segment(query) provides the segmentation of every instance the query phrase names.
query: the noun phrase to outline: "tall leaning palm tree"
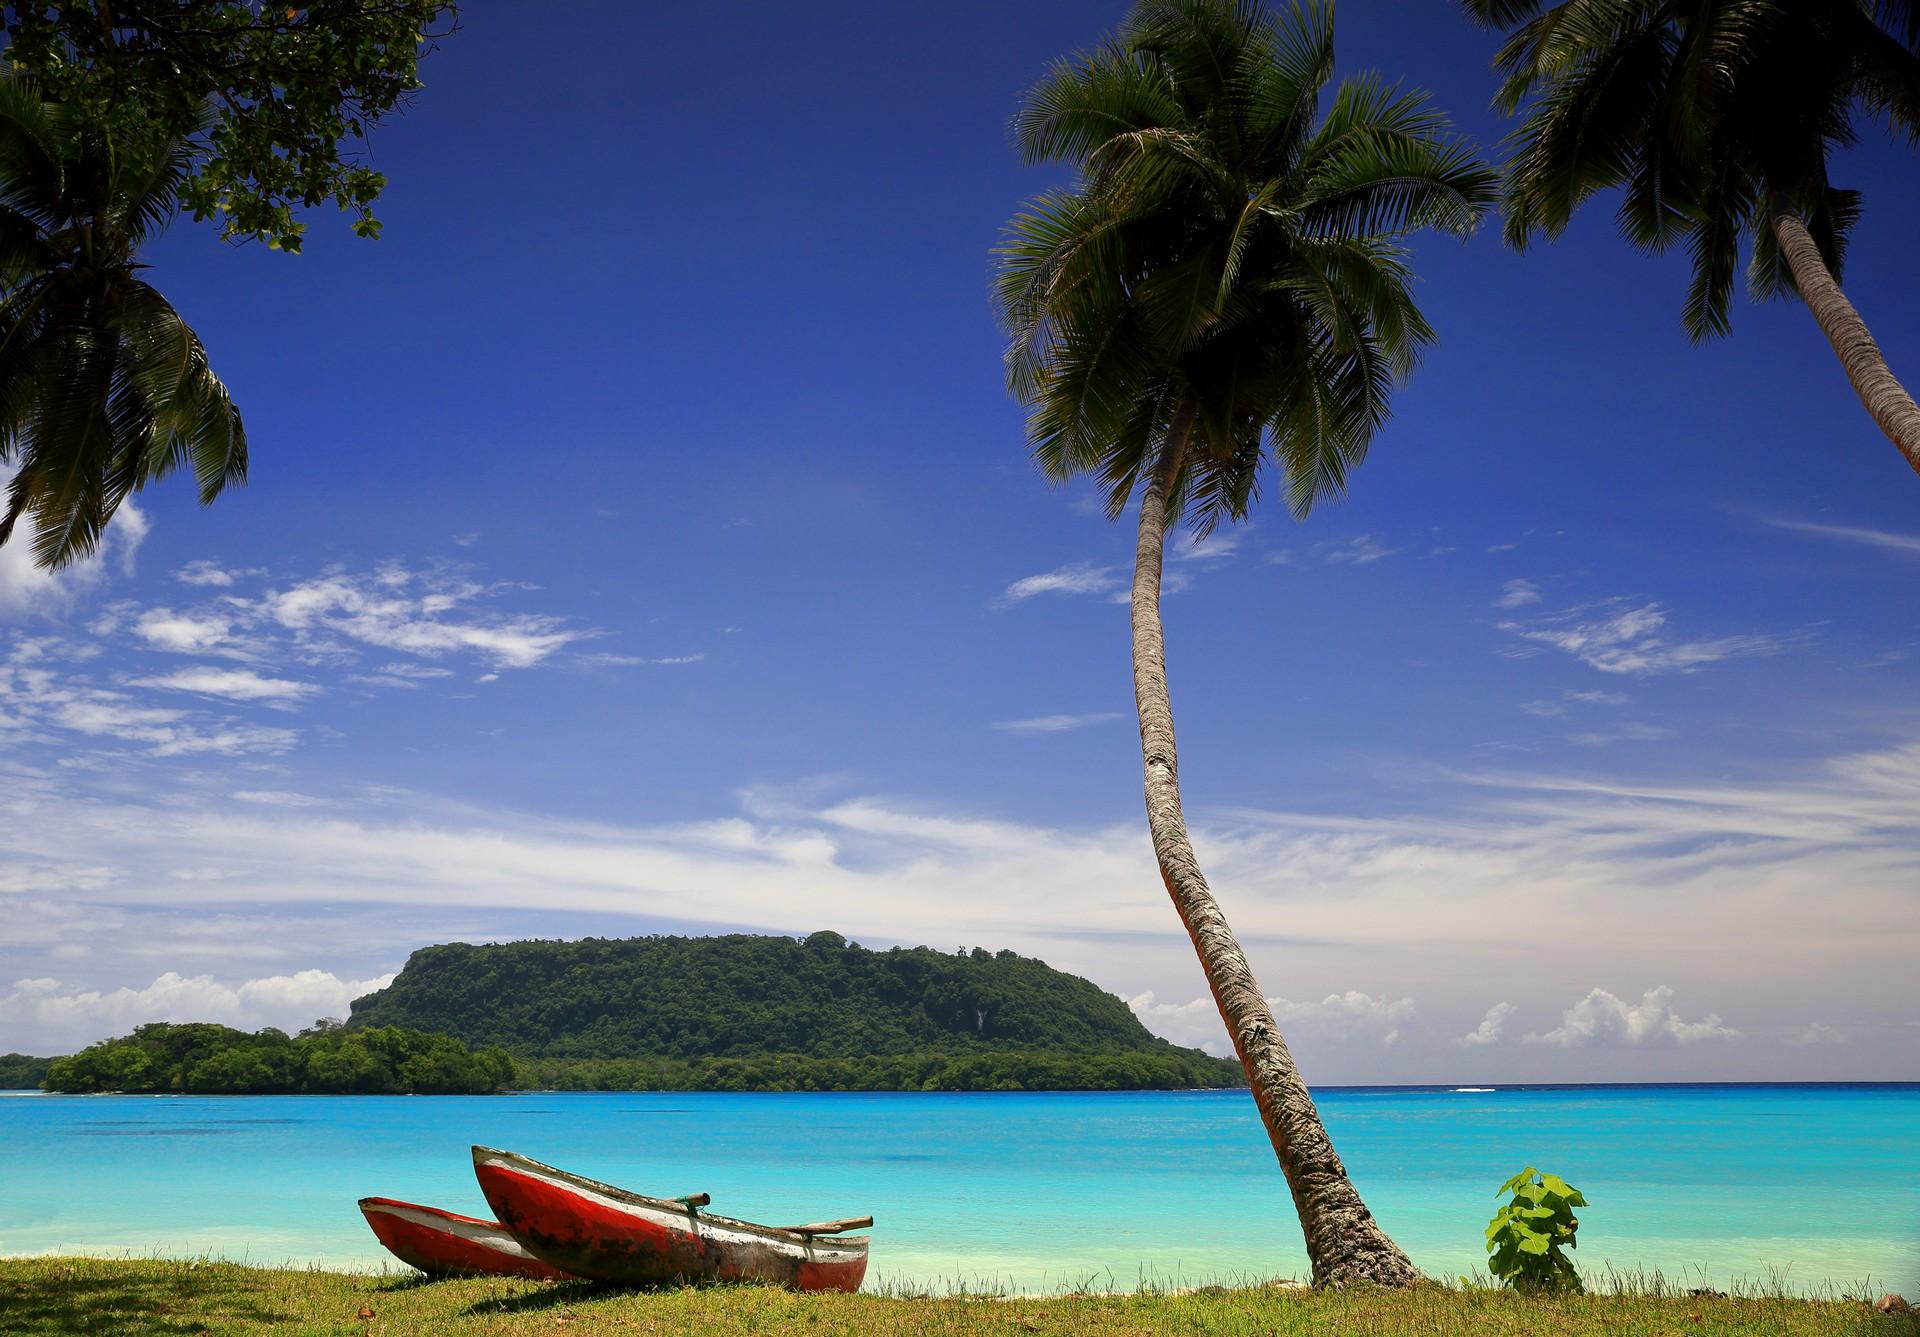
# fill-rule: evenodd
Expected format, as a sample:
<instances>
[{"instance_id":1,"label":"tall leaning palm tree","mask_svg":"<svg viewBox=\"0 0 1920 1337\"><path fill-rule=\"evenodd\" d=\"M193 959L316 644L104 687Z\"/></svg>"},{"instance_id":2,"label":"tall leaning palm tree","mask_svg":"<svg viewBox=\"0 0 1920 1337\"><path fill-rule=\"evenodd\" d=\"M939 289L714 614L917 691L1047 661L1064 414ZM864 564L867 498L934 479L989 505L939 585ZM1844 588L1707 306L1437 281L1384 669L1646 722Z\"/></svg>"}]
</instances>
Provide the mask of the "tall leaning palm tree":
<instances>
[{"instance_id":1,"label":"tall leaning palm tree","mask_svg":"<svg viewBox=\"0 0 1920 1337\"><path fill-rule=\"evenodd\" d=\"M1199 867L1183 820L1159 600L1166 535L1185 519L1201 531L1248 515L1271 457L1297 515L1342 489L1432 332L1413 301L1403 236L1424 228L1467 234L1492 198L1496 181L1420 96L1365 77L1342 82L1320 114L1333 66L1332 9L1309 3L1276 18L1248 0L1149 0L1136 6L1116 36L1090 54L1057 64L1026 98L1014 131L1029 162L1062 161L1078 170L1072 186L1037 196L1012 221L1000 250L997 294L1009 335L1009 387L1030 407L1029 444L1049 477L1095 476L1114 518L1137 501L1138 527L1131 605L1133 664L1148 820L1162 880L1192 941L1248 1079L1301 1220L1316 1283L1411 1284L1419 1274L1371 1217L1337 1156L1268 1005Z\"/></svg>"},{"instance_id":2,"label":"tall leaning palm tree","mask_svg":"<svg viewBox=\"0 0 1920 1337\"><path fill-rule=\"evenodd\" d=\"M1749 253L1748 284L1756 300L1797 292L1834 349L1859 399L1913 468L1920 471L1920 408L1893 375L1866 326L1838 285L1849 231L1861 212L1859 193L1830 183L1832 151L1856 141L1858 119L1879 118L1908 141L1920 141L1920 7L1907 0L1563 0L1463 0L1469 13L1484 24L1512 30L1494 62L1503 79L1495 105L1510 115L1525 109L1504 183L1507 241L1522 249L1535 234L1558 235L1581 203L1597 192L1624 187L1617 215L1621 231L1636 245L1655 251L1685 241L1694 271L1683 309L1684 326L1696 341L1728 332L1730 295L1744 244Z\"/></svg>"},{"instance_id":3,"label":"tall leaning palm tree","mask_svg":"<svg viewBox=\"0 0 1920 1337\"><path fill-rule=\"evenodd\" d=\"M117 507L127 496L183 464L191 466L203 503L246 476L247 450L241 417L209 363L200 339L162 295L140 277L139 248L169 223L192 161L187 143L142 147L117 144L109 129L42 100L30 80L0 76L0 476L12 472L0 521L0 543L6 543L23 517L33 527L32 556L44 568L60 567L93 551Z\"/></svg>"}]
</instances>

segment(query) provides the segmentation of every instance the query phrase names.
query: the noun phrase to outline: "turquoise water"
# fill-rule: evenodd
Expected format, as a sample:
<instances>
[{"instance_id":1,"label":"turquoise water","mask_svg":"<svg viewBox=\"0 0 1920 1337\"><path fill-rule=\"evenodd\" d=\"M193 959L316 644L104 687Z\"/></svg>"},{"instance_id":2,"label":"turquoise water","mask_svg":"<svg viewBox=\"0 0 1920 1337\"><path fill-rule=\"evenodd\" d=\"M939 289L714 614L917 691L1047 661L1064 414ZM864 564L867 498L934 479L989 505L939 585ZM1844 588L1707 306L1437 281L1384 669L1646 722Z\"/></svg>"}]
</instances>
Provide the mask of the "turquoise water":
<instances>
[{"instance_id":1,"label":"turquoise water","mask_svg":"<svg viewBox=\"0 0 1920 1337\"><path fill-rule=\"evenodd\" d=\"M1247 1094L1220 1092L1077 1094L531 1094L503 1097L8 1097L0 1105L0 1253L212 1254L249 1262L374 1266L383 1258L353 1204L363 1194L394 1196L485 1215L466 1152L471 1142L497 1145L649 1193L711 1192L715 1210L772 1222L872 1213L877 1218L870 1282L995 1284L1042 1291L1077 1285L1188 1284L1307 1271L1289 1200ZM1333 1136L1369 1205L1425 1271L1448 1276L1476 1267L1496 1184L1528 1162L1561 1174L1588 1194L1577 1258L1584 1268L1654 1269L1718 1284L1781 1275L1797 1287L1873 1285L1920 1293L1920 1085L1861 1087L1715 1087L1324 1091L1318 1097Z\"/></svg>"}]
</instances>

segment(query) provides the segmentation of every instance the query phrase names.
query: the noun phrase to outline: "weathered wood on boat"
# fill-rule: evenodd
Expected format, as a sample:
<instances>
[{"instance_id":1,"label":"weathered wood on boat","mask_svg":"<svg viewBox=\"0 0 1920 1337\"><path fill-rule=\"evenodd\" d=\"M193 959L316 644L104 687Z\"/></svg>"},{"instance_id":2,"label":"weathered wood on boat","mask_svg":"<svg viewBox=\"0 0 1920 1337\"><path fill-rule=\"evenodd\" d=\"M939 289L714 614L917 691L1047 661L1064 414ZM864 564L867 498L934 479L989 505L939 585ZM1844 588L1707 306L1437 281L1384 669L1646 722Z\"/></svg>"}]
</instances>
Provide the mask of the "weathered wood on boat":
<instances>
[{"instance_id":1,"label":"weathered wood on boat","mask_svg":"<svg viewBox=\"0 0 1920 1337\"><path fill-rule=\"evenodd\" d=\"M814 1224L774 1227L793 1234L808 1235L834 1234L852 1230L868 1228L873 1225L873 1217L865 1216Z\"/></svg>"},{"instance_id":2,"label":"weathered wood on boat","mask_svg":"<svg viewBox=\"0 0 1920 1337\"><path fill-rule=\"evenodd\" d=\"M831 1239L700 1212L672 1199L648 1197L546 1165L511 1152L479 1146L473 1148L476 1178L500 1221L532 1255L575 1275L607 1283L636 1286L736 1281L774 1282L801 1290L858 1290L867 1268L869 1239L859 1236Z\"/></svg>"}]
</instances>

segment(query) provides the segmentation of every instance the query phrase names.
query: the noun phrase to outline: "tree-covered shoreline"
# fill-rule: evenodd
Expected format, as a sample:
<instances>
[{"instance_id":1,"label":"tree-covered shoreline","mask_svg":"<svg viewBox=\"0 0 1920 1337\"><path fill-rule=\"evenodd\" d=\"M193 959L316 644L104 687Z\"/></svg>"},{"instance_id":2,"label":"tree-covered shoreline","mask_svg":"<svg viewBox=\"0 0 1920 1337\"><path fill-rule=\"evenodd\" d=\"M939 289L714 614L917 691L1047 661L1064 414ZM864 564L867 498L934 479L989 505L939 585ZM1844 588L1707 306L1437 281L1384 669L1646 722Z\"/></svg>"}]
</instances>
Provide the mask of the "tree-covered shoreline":
<instances>
[{"instance_id":1,"label":"tree-covered shoreline","mask_svg":"<svg viewBox=\"0 0 1920 1337\"><path fill-rule=\"evenodd\" d=\"M514 1063L498 1048L473 1049L450 1037L389 1027L366 1028L350 1032L336 1023L321 1023L291 1037L273 1027L251 1033L212 1023L154 1023L137 1027L130 1035L106 1040L51 1063L42 1084L46 1090L63 1093L192 1094L491 1094L514 1086Z\"/></svg>"}]
</instances>

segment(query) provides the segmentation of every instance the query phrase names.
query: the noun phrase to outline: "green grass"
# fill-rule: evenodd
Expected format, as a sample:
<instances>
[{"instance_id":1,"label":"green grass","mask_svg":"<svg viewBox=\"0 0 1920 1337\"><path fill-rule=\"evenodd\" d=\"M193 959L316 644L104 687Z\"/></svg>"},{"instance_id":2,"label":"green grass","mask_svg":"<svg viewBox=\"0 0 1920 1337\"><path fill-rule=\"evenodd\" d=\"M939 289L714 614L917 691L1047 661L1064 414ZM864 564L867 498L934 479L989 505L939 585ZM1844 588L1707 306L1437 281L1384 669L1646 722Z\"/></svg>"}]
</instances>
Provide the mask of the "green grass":
<instances>
[{"instance_id":1,"label":"green grass","mask_svg":"<svg viewBox=\"0 0 1920 1337\"><path fill-rule=\"evenodd\" d=\"M411 1276L249 1268L227 1263L67 1258L0 1259L0 1334L175 1334L179 1335L274 1332L296 1334L448 1334L658 1333L665 1337L708 1337L785 1332L851 1337L873 1334L1058 1334L1062 1337L1138 1337L1142 1334L1216 1334L1225 1337L1430 1337L1435 1334L1511 1337L1761 1334L1777 1337L1915 1334L1920 1320L1874 1314L1859 1300L1811 1300L1782 1297L1706 1298L1621 1294L1546 1300L1493 1291L1428 1287L1408 1292L1316 1292L1279 1288L1205 1289L1192 1293L1011 1298L799 1294L759 1287L630 1292L486 1279L427 1282Z\"/></svg>"}]
</instances>

